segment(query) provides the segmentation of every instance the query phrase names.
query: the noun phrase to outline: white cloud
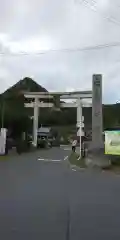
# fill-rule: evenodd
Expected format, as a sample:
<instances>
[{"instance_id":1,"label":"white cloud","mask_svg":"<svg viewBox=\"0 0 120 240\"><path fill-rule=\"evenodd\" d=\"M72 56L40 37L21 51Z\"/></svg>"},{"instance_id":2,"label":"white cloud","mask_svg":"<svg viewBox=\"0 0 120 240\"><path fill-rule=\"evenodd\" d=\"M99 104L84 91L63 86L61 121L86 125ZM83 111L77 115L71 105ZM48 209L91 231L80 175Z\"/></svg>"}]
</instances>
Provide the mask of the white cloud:
<instances>
[{"instance_id":1,"label":"white cloud","mask_svg":"<svg viewBox=\"0 0 120 240\"><path fill-rule=\"evenodd\" d=\"M21 52L32 53L30 52L36 53L34 52L38 53L36 52L40 51L44 50L42 51L50 50L51 48L51 39L49 37L41 36L43 37L39 37L35 36L37 37L31 37L31 39L27 38L29 39L21 40L20 42L18 41L14 42L14 41L9 43L9 46L12 52L15 53Z\"/></svg>"},{"instance_id":2,"label":"white cloud","mask_svg":"<svg viewBox=\"0 0 120 240\"><path fill-rule=\"evenodd\" d=\"M0 16L0 54L0 71L1 91L2 91L22 78L26 76L32 77L39 83L44 86L49 90L64 91L71 89L80 90L91 89L92 73L103 73L103 83L104 101L111 102L115 101L120 98L119 93L120 82L119 80L120 58L120 47L108 48L99 50L68 52L46 52L46 54L36 55L32 54L35 52L46 51L52 49L75 48L79 48L107 43L120 41L120 26L117 24L120 20L118 8L119 1L112 2L107 0L87 0L90 6L91 2L96 2L97 11L93 11L88 5L80 4L80 0L40 0L23 1L13 0L4 0L4 2L1 1ZM19 53L21 52L28 52L28 55L13 56L9 53ZM109 22L112 17L117 23ZM111 17L108 20L103 17Z\"/></svg>"}]
</instances>

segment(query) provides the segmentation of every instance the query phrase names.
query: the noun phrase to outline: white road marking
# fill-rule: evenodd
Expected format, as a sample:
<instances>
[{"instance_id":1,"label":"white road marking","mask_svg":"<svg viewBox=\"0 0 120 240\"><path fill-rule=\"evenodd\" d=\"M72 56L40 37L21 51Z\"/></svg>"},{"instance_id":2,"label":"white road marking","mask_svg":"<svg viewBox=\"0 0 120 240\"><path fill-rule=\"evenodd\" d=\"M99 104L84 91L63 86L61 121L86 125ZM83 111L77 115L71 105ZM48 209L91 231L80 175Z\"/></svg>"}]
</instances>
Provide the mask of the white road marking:
<instances>
[{"instance_id":1,"label":"white road marking","mask_svg":"<svg viewBox=\"0 0 120 240\"><path fill-rule=\"evenodd\" d=\"M64 148L65 151L71 151L71 148Z\"/></svg>"},{"instance_id":2,"label":"white road marking","mask_svg":"<svg viewBox=\"0 0 120 240\"><path fill-rule=\"evenodd\" d=\"M61 162L63 160L50 160L53 162Z\"/></svg>"},{"instance_id":3,"label":"white road marking","mask_svg":"<svg viewBox=\"0 0 120 240\"><path fill-rule=\"evenodd\" d=\"M58 160L48 159L37 159L38 161L51 162L60 162L62 160Z\"/></svg>"},{"instance_id":4,"label":"white road marking","mask_svg":"<svg viewBox=\"0 0 120 240\"><path fill-rule=\"evenodd\" d=\"M76 172L78 170L75 169L73 169L71 170Z\"/></svg>"},{"instance_id":5,"label":"white road marking","mask_svg":"<svg viewBox=\"0 0 120 240\"><path fill-rule=\"evenodd\" d=\"M67 155L64 159L64 161L68 159L68 157Z\"/></svg>"},{"instance_id":6,"label":"white road marking","mask_svg":"<svg viewBox=\"0 0 120 240\"><path fill-rule=\"evenodd\" d=\"M70 147L70 144L69 146L67 145L60 145L61 148L68 147Z\"/></svg>"}]
</instances>

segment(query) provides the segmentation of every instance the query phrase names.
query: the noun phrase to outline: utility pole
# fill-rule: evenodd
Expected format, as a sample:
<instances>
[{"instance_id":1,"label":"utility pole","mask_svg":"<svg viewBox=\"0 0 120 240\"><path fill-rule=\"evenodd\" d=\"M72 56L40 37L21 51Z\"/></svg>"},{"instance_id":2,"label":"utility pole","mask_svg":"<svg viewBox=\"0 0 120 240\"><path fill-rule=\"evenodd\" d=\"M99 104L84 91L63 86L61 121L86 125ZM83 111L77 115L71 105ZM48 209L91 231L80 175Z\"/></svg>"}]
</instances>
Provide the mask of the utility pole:
<instances>
[{"instance_id":1,"label":"utility pole","mask_svg":"<svg viewBox=\"0 0 120 240\"><path fill-rule=\"evenodd\" d=\"M1 123L3 129L4 127L4 122L5 108L5 102L3 98L2 102L2 106L1 117Z\"/></svg>"}]
</instances>

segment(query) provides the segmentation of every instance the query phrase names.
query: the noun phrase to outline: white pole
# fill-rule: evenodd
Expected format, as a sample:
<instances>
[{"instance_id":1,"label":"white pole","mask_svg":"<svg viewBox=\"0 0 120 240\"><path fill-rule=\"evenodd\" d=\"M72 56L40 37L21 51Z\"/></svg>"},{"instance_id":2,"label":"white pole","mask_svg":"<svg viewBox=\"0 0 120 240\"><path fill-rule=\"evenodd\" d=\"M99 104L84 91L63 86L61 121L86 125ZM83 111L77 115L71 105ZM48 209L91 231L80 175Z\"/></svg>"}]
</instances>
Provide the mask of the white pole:
<instances>
[{"instance_id":1,"label":"white pole","mask_svg":"<svg viewBox=\"0 0 120 240\"><path fill-rule=\"evenodd\" d=\"M79 135L80 149L80 159L81 157L81 152L82 144L81 140L82 132L82 106L81 99L78 99L77 112L77 127L79 127Z\"/></svg>"},{"instance_id":2,"label":"white pole","mask_svg":"<svg viewBox=\"0 0 120 240\"><path fill-rule=\"evenodd\" d=\"M37 139L38 125L38 108L39 110L38 105L38 100L39 99L35 98L34 107L34 111L33 126L33 144L36 148L37 144Z\"/></svg>"},{"instance_id":3,"label":"white pole","mask_svg":"<svg viewBox=\"0 0 120 240\"><path fill-rule=\"evenodd\" d=\"M82 144L81 140L82 132L82 110L81 99L79 103L80 104L79 109L80 107L80 160L81 158L81 154Z\"/></svg>"}]
</instances>

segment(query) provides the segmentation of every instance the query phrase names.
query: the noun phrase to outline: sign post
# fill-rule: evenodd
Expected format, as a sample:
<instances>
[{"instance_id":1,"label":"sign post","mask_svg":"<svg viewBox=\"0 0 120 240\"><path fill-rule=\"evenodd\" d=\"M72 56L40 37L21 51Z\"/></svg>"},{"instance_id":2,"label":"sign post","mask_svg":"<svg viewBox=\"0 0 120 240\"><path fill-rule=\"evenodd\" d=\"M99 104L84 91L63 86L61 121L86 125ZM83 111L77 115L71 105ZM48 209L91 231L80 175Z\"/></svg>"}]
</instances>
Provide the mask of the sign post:
<instances>
[{"instance_id":1,"label":"sign post","mask_svg":"<svg viewBox=\"0 0 120 240\"><path fill-rule=\"evenodd\" d=\"M79 137L80 151L80 159L81 157L82 153L81 155L82 145L81 139L82 133L82 105L81 100L79 97L77 104L77 126L79 129Z\"/></svg>"}]
</instances>

